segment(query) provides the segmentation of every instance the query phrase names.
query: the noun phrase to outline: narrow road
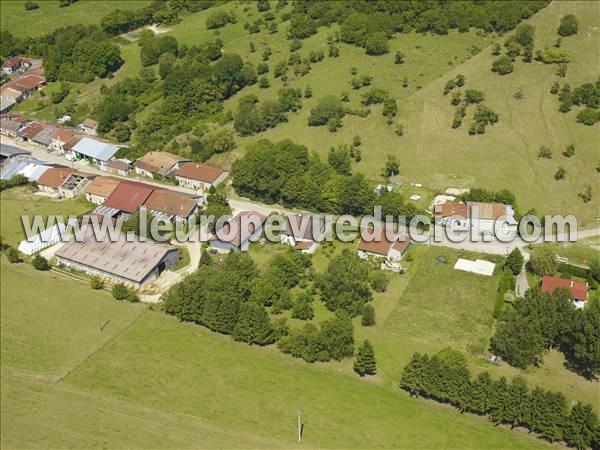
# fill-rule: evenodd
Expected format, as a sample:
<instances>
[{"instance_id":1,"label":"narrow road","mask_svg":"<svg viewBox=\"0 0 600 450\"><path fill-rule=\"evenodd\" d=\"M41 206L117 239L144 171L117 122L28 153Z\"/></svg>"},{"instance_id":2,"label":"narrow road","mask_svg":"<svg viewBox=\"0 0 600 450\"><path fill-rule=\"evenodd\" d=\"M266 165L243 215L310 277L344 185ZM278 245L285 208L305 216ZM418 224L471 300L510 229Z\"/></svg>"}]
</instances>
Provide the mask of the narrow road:
<instances>
[{"instance_id":1,"label":"narrow road","mask_svg":"<svg viewBox=\"0 0 600 450\"><path fill-rule=\"evenodd\" d=\"M526 294L525 293L529 288L529 286L525 270L523 270L517 275L516 279L516 283L515 290L517 296L522 297Z\"/></svg>"}]
</instances>

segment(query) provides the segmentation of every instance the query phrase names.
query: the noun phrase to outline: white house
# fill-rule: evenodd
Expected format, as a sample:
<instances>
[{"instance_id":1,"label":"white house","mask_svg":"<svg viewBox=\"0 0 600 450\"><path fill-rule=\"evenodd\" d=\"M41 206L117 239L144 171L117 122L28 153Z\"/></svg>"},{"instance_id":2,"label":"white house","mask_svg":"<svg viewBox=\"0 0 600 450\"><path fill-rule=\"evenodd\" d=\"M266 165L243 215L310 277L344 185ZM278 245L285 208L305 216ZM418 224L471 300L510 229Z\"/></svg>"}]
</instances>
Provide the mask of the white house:
<instances>
[{"instance_id":1,"label":"white house","mask_svg":"<svg viewBox=\"0 0 600 450\"><path fill-rule=\"evenodd\" d=\"M166 178L172 178L174 172L178 170L183 164L191 160L166 152L158 151L154 151L146 154L135 162L135 174L142 176L152 178L156 175Z\"/></svg>"},{"instance_id":2,"label":"white house","mask_svg":"<svg viewBox=\"0 0 600 450\"><path fill-rule=\"evenodd\" d=\"M202 192L203 192L211 188L210 187L218 184L227 178L228 174L224 169L200 163L190 162L185 162L179 169L174 172L175 177L179 185Z\"/></svg>"},{"instance_id":3,"label":"white house","mask_svg":"<svg viewBox=\"0 0 600 450\"><path fill-rule=\"evenodd\" d=\"M98 124L97 121L93 120L94 119L86 118L83 123L79 124L78 127L82 132L88 135L95 136L97 135L97 128Z\"/></svg>"},{"instance_id":4,"label":"white house","mask_svg":"<svg viewBox=\"0 0 600 450\"><path fill-rule=\"evenodd\" d=\"M268 217L255 211L244 211L239 213L230 220L213 236L209 240L211 250L222 253L247 251L251 242L258 240L262 234L264 229L264 224Z\"/></svg>"},{"instance_id":5,"label":"white house","mask_svg":"<svg viewBox=\"0 0 600 450\"><path fill-rule=\"evenodd\" d=\"M496 223L502 223L502 229L503 233L514 233L517 231L518 223L515 218L515 212L511 205L499 203L469 202L450 202L434 206L434 215L436 222L446 227L451 228L457 231L467 231L471 229L477 230L479 234L485 234L494 235Z\"/></svg>"}]
</instances>

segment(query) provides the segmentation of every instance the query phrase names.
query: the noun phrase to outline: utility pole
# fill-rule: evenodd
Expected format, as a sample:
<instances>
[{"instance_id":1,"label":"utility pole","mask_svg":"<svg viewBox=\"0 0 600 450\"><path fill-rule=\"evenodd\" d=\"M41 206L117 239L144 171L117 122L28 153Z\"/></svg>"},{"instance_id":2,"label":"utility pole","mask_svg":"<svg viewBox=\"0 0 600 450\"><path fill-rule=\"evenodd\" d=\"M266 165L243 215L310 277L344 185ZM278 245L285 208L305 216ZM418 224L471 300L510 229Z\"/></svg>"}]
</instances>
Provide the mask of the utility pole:
<instances>
[{"instance_id":1,"label":"utility pole","mask_svg":"<svg viewBox=\"0 0 600 450\"><path fill-rule=\"evenodd\" d=\"M297 417L298 439L298 443L301 443L302 435L301 413L301 412L299 409L297 412Z\"/></svg>"}]
</instances>

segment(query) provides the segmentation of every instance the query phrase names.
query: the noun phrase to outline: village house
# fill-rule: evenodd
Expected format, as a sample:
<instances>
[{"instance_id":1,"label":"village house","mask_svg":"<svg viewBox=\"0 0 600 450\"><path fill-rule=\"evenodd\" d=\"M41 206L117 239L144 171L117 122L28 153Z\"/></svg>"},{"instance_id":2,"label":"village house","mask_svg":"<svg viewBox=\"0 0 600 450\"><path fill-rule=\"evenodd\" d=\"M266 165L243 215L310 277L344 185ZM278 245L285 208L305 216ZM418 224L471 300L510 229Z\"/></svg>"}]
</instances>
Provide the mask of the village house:
<instances>
[{"instance_id":1,"label":"village house","mask_svg":"<svg viewBox=\"0 0 600 450\"><path fill-rule=\"evenodd\" d=\"M173 222L187 220L198 211L198 203L191 197L173 191L162 189L155 189L150 195L143 204L143 208L149 211L152 215L160 218L166 221Z\"/></svg>"},{"instance_id":2,"label":"village house","mask_svg":"<svg viewBox=\"0 0 600 450\"><path fill-rule=\"evenodd\" d=\"M136 161L135 166L135 173L141 176L153 178L155 175L166 178L172 178L172 174L180 168L182 164L190 161L191 160L166 152L158 151L154 151L148 153Z\"/></svg>"},{"instance_id":3,"label":"village house","mask_svg":"<svg viewBox=\"0 0 600 450\"><path fill-rule=\"evenodd\" d=\"M33 143L33 138L40 132L45 129L45 125L39 122L31 122L21 129L19 131L17 134L17 140L24 142L28 142Z\"/></svg>"},{"instance_id":4,"label":"village house","mask_svg":"<svg viewBox=\"0 0 600 450\"><path fill-rule=\"evenodd\" d=\"M218 184L226 179L229 173L221 168L200 163L190 162L182 164L179 169L174 172L175 178L180 186L196 190L202 192L207 191L210 187Z\"/></svg>"},{"instance_id":5,"label":"village house","mask_svg":"<svg viewBox=\"0 0 600 450\"><path fill-rule=\"evenodd\" d=\"M268 217L255 211L244 211L239 213L227 222L224 225L220 233L216 234L209 239L211 250L216 252L227 253L231 251L236 252L248 251L250 243L259 239L264 230L264 225Z\"/></svg>"},{"instance_id":6,"label":"village house","mask_svg":"<svg viewBox=\"0 0 600 450\"><path fill-rule=\"evenodd\" d=\"M124 232L119 235L119 239L115 242L106 239L99 242L91 232L83 241L79 242L73 238L62 246L56 253L55 257L58 264L73 270L81 271L91 275L96 275L114 282L122 282L140 288L157 279L163 271L170 269L178 263L180 258L179 250L174 246L153 241L127 240Z\"/></svg>"},{"instance_id":7,"label":"village house","mask_svg":"<svg viewBox=\"0 0 600 450\"><path fill-rule=\"evenodd\" d=\"M282 243L292 246L304 253L310 254L314 253L320 242L325 237L326 223L323 217L298 214L286 216L286 225L279 236Z\"/></svg>"},{"instance_id":8,"label":"village house","mask_svg":"<svg viewBox=\"0 0 600 450\"><path fill-rule=\"evenodd\" d=\"M83 123L79 124L78 127L80 131L88 135L95 136L97 135L97 130L98 122L92 119L88 118L86 118Z\"/></svg>"},{"instance_id":9,"label":"village house","mask_svg":"<svg viewBox=\"0 0 600 450\"><path fill-rule=\"evenodd\" d=\"M30 67L30 63L28 59L17 56L14 56L3 62L2 68L2 72L7 75L14 73L22 67Z\"/></svg>"},{"instance_id":10,"label":"village house","mask_svg":"<svg viewBox=\"0 0 600 450\"><path fill-rule=\"evenodd\" d=\"M43 88L46 84L46 79L42 76L30 73L7 83L2 87L1 95L8 95L4 91L6 88L17 92L21 95L15 99L18 103L22 99L28 97L31 93Z\"/></svg>"},{"instance_id":11,"label":"village house","mask_svg":"<svg viewBox=\"0 0 600 450\"><path fill-rule=\"evenodd\" d=\"M99 205L103 204L116 188L121 181L117 178L106 176L98 176L86 186L84 193L87 200L92 203Z\"/></svg>"},{"instance_id":12,"label":"village house","mask_svg":"<svg viewBox=\"0 0 600 450\"><path fill-rule=\"evenodd\" d=\"M16 101L14 97L8 95L4 95L10 90L5 90L1 92L0 93L0 113L4 113L9 111L16 105Z\"/></svg>"},{"instance_id":13,"label":"village house","mask_svg":"<svg viewBox=\"0 0 600 450\"><path fill-rule=\"evenodd\" d=\"M124 159L113 159L106 164L106 171L111 174L119 175L124 176L128 176L131 170L131 161Z\"/></svg>"},{"instance_id":14,"label":"village house","mask_svg":"<svg viewBox=\"0 0 600 450\"><path fill-rule=\"evenodd\" d=\"M495 235L495 222L501 218L507 222L503 224L503 229L504 233L516 232L518 224L515 218L515 212L511 205L507 205L500 203L494 203L472 202L471 201L454 203L452 202L434 206L434 216L436 223L458 231L467 231L471 229L476 229L481 234Z\"/></svg>"},{"instance_id":15,"label":"village house","mask_svg":"<svg viewBox=\"0 0 600 450\"><path fill-rule=\"evenodd\" d=\"M119 150L119 146L96 138L82 137L74 145L70 146L68 150L65 150L65 156L69 161L85 159L90 163L97 165L100 169L105 170L107 164Z\"/></svg>"},{"instance_id":16,"label":"village house","mask_svg":"<svg viewBox=\"0 0 600 450\"><path fill-rule=\"evenodd\" d=\"M78 134L74 130L70 129L62 128L57 129L52 138L51 142L49 146L49 150L58 152L56 153L60 155L65 153L64 145L72 139L72 138Z\"/></svg>"},{"instance_id":17,"label":"village house","mask_svg":"<svg viewBox=\"0 0 600 450\"><path fill-rule=\"evenodd\" d=\"M573 303L577 309L583 309L588 299L588 286L587 282L583 282L546 275L542 278L541 287L541 292L550 293L560 288L569 290L573 298Z\"/></svg>"},{"instance_id":18,"label":"village house","mask_svg":"<svg viewBox=\"0 0 600 450\"><path fill-rule=\"evenodd\" d=\"M380 258L384 258L392 262L401 261L406 254L410 246L410 238L403 234L399 234L395 240L388 240L385 230L381 229L377 235L375 235L373 240L369 241L363 239L362 234L358 249L358 256L364 259L371 257Z\"/></svg>"},{"instance_id":19,"label":"village house","mask_svg":"<svg viewBox=\"0 0 600 450\"><path fill-rule=\"evenodd\" d=\"M85 187L96 175L80 172L72 168L64 167L53 167L45 171L39 178L37 182L39 190L43 192L55 197L73 198L82 193Z\"/></svg>"},{"instance_id":20,"label":"village house","mask_svg":"<svg viewBox=\"0 0 600 450\"><path fill-rule=\"evenodd\" d=\"M57 129L51 126L45 124L42 130L30 139L30 142L33 144L43 148L48 149L53 139L53 137Z\"/></svg>"},{"instance_id":21,"label":"village house","mask_svg":"<svg viewBox=\"0 0 600 450\"><path fill-rule=\"evenodd\" d=\"M17 115L11 115L10 114L0 118L0 134L10 137L16 137L18 132L26 125L27 121L24 117Z\"/></svg>"}]
</instances>

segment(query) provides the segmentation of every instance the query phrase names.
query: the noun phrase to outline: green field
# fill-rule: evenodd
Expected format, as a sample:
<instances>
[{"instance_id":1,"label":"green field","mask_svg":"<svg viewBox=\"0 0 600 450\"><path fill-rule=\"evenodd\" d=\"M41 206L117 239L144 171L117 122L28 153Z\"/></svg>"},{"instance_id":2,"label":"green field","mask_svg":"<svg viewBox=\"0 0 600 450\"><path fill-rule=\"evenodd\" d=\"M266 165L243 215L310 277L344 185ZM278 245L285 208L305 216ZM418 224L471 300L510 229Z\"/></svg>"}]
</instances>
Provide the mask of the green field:
<instances>
[{"instance_id":1,"label":"green field","mask_svg":"<svg viewBox=\"0 0 600 450\"><path fill-rule=\"evenodd\" d=\"M59 8L58 1L50 0L39 1L39 9L26 11L24 7L26 1L20 0L0 0L1 11L0 18L0 27L11 32L14 36L23 37L33 37L49 33L58 28L81 23L85 25L98 24L103 17L114 9L117 2L112 2L92 0L79 1L67 7ZM118 0L118 8L133 10L142 8L151 2L144 0Z\"/></svg>"},{"instance_id":2,"label":"green field","mask_svg":"<svg viewBox=\"0 0 600 450\"><path fill-rule=\"evenodd\" d=\"M55 200L44 196L34 195L34 191L28 187L18 187L3 192L0 196L0 234L7 244L17 246L19 242L27 237L22 226L21 215L26 215L33 218L34 214L44 217L44 222L49 215L76 216L82 214L91 210L93 206L82 198Z\"/></svg>"}]
</instances>

